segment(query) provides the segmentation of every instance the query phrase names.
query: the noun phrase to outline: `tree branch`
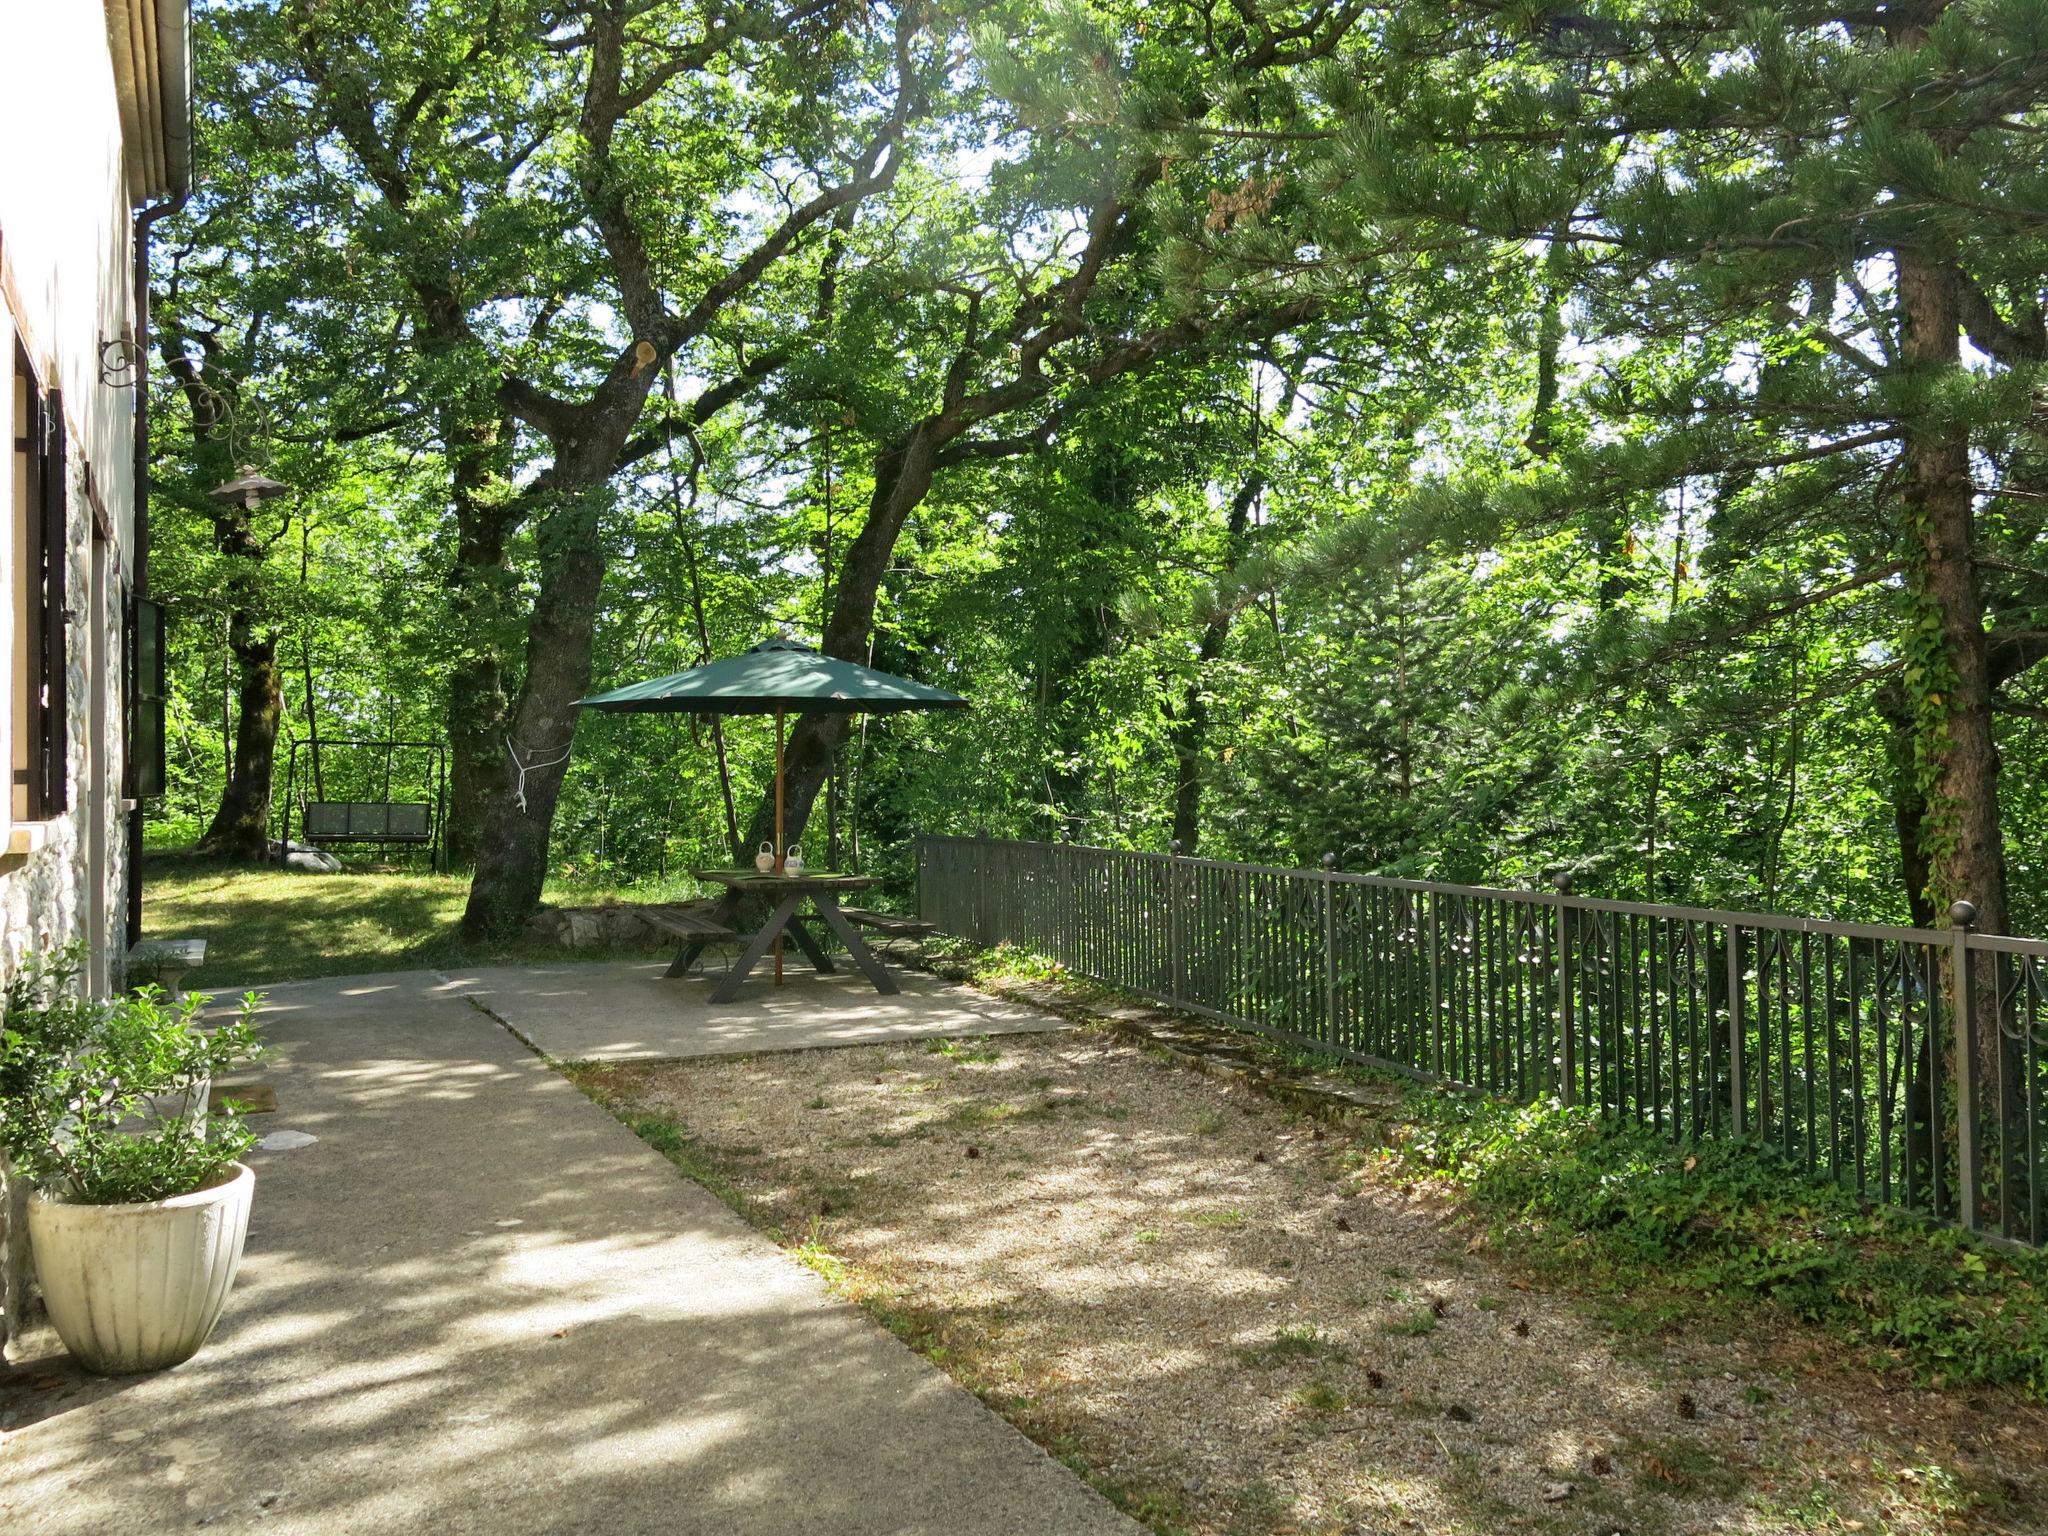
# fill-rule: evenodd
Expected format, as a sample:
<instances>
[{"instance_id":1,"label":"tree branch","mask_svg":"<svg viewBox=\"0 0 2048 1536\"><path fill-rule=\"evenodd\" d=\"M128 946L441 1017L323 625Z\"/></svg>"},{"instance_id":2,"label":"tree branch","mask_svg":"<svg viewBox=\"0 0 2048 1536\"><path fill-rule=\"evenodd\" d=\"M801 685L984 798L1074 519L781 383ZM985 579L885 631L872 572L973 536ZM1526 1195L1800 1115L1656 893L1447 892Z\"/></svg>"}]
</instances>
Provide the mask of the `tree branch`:
<instances>
[{"instance_id":1,"label":"tree branch","mask_svg":"<svg viewBox=\"0 0 2048 1536\"><path fill-rule=\"evenodd\" d=\"M2017 326L2004 320L1981 287L1960 269L1954 269L1954 289L1964 327L1973 345L1988 355L2009 365L2048 360L2048 331L2044 331L2039 314L2034 315L2032 326Z\"/></svg>"},{"instance_id":2,"label":"tree branch","mask_svg":"<svg viewBox=\"0 0 2048 1536\"><path fill-rule=\"evenodd\" d=\"M912 55L912 45L921 22L919 8L914 2L903 5L897 17L895 39L898 79L891 111L864 150L849 180L824 190L786 216L769 235L701 294L687 312L659 327L658 346L669 353L703 333L730 300L750 286L813 225L841 209L890 189L901 165L901 139L925 95ZM641 333L654 337L654 328Z\"/></svg>"},{"instance_id":3,"label":"tree branch","mask_svg":"<svg viewBox=\"0 0 2048 1536\"><path fill-rule=\"evenodd\" d=\"M780 369L789 359L787 348L762 352L747 360L738 371L717 385L706 389L657 426L629 440L620 451L617 467L623 470L661 450L677 435L687 435L744 394L763 378Z\"/></svg>"}]
</instances>

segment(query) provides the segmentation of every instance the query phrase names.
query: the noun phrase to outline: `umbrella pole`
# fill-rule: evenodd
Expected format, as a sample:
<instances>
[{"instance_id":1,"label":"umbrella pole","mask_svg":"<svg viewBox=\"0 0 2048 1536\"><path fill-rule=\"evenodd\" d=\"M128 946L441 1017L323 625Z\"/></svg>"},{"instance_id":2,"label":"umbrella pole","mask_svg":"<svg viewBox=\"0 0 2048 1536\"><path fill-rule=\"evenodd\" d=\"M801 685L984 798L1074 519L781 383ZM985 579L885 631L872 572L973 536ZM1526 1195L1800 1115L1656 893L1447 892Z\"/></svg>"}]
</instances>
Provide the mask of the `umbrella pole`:
<instances>
[{"instance_id":1,"label":"umbrella pole","mask_svg":"<svg viewBox=\"0 0 2048 1536\"><path fill-rule=\"evenodd\" d=\"M784 711L779 708L775 711L776 733L775 774L775 870L779 875L785 872L786 849L784 824L785 782ZM778 987L783 985L783 938L779 933L775 940L775 982Z\"/></svg>"}]
</instances>

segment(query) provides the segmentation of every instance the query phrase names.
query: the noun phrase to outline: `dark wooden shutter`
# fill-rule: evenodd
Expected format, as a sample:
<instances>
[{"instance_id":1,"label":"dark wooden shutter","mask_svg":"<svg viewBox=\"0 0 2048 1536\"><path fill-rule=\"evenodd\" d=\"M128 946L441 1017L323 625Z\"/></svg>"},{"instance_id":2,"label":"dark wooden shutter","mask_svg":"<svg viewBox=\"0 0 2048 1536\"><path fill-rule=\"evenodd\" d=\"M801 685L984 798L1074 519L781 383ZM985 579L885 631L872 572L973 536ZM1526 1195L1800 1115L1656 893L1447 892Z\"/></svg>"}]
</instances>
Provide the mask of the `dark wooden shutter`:
<instances>
[{"instance_id":1,"label":"dark wooden shutter","mask_svg":"<svg viewBox=\"0 0 2048 1536\"><path fill-rule=\"evenodd\" d=\"M43 696L40 737L41 817L60 815L70 808L68 761L68 572L69 568L67 443L60 391L50 391L44 411L45 447L40 479L42 560L41 677Z\"/></svg>"},{"instance_id":2,"label":"dark wooden shutter","mask_svg":"<svg viewBox=\"0 0 2048 1536\"><path fill-rule=\"evenodd\" d=\"M27 511L22 532L23 546L18 552L18 592L23 612L25 652L16 662L15 682L21 690L20 740L15 743L16 760L12 769L13 784L20 789L27 820L42 818L43 691L42 687L44 491L43 476L47 447L44 402L25 352L17 347L15 375L26 383L26 409L14 448L22 457L25 473L24 499Z\"/></svg>"},{"instance_id":3,"label":"dark wooden shutter","mask_svg":"<svg viewBox=\"0 0 2048 1536\"><path fill-rule=\"evenodd\" d=\"M138 798L164 794L166 774L166 638L165 609L153 600L139 595L132 599L130 614L129 713L127 795Z\"/></svg>"}]
</instances>

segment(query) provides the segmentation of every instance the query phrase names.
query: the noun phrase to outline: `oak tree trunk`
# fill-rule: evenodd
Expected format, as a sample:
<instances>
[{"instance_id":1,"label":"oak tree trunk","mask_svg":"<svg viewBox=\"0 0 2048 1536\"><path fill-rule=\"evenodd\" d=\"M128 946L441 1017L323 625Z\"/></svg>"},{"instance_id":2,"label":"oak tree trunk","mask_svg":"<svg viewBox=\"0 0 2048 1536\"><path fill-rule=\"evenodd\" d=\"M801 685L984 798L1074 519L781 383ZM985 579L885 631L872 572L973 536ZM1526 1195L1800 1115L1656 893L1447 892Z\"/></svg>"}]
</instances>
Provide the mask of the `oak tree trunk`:
<instances>
[{"instance_id":1,"label":"oak tree trunk","mask_svg":"<svg viewBox=\"0 0 2048 1536\"><path fill-rule=\"evenodd\" d=\"M237 720L232 764L217 811L197 847L202 851L240 862L260 862L268 859L276 746L282 714L282 676L277 657L278 635L274 630L259 631L247 609L237 609L230 617L229 646L237 667Z\"/></svg>"},{"instance_id":2,"label":"oak tree trunk","mask_svg":"<svg viewBox=\"0 0 2048 1536\"><path fill-rule=\"evenodd\" d=\"M608 478L601 468L596 473L571 471L560 477L582 482L556 491L556 506L540 528L542 578L527 632L524 675L502 747L504 777L486 807L462 933L471 942L503 942L516 936L539 903L546 876L549 834L570 757L579 699L590 690L597 611L607 565L599 520Z\"/></svg>"},{"instance_id":3,"label":"oak tree trunk","mask_svg":"<svg viewBox=\"0 0 2048 1536\"><path fill-rule=\"evenodd\" d=\"M506 764L504 742L510 709L504 653L518 584L506 558L507 539L519 521L518 505L505 496L500 460L509 429L502 419L476 425L455 424L446 435L451 445L451 491L457 531L457 560L449 576L450 612L458 651L449 675L449 799L444 844L450 870L473 869L482 841L487 805L503 789Z\"/></svg>"},{"instance_id":4,"label":"oak tree trunk","mask_svg":"<svg viewBox=\"0 0 2048 1536\"><path fill-rule=\"evenodd\" d=\"M503 737L510 705L498 656L487 654L468 654L450 669L448 805L444 847L450 871L466 871L474 867L482 841L486 809L492 797L503 789L505 760Z\"/></svg>"},{"instance_id":5,"label":"oak tree trunk","mask_svg":"<svg viewBox=\"0 0 2048 1536\"><path fill-rule=\"evenodd\" d=\"M228 607L228 644L236 681L236 717L221 799L197 848L237 862L263 862L269 856L274 767L283 706L283 677L278 658L279 632L263 623L262 570L272 544L286 532L282 523L268 543L258 535L253 507L208 499L214 547L226 563L225 591ZM158 343L168 376L176 381L189 410L194 479L198 486L213 486L236 473L230 431L238 406L239 373L221 363L221 340L209 332L189 338L168 321L161 328Z\"/></svg>"}]
</instances>

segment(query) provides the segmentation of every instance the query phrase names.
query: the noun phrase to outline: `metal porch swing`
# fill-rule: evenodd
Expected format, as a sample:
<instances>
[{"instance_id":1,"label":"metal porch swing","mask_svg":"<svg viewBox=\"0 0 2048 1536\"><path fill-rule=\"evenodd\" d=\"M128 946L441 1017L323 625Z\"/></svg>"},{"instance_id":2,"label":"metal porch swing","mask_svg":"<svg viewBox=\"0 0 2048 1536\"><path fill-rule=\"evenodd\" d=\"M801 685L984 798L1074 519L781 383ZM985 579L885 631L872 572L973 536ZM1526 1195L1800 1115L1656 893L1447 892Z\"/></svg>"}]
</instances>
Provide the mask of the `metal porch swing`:
<instances>
[{"instance_id":1,"label":"metal porch swing","mask_svg":"<svg viewBox=\"0 0 2048 1536\"><path fill-rule=\"evenodd\" d=\"M430 869L440 873L444 863L443 835L447 805L447 744L431 740L311 738L291 743L283 808L285 848L292 842L292 817L297 812L299 841L315 847L343 844L428 847ZM360 798L328 798L322 754L336 748L382 754L381 777L373 770L348 785L368 791ZM426 770L413 784L424 792L415 799L394 799L392 792L394 761L400 753L427 753ZM299 775L300 749L309 749L310 782L302 785Z\"/></svg>"}]
</instances>

